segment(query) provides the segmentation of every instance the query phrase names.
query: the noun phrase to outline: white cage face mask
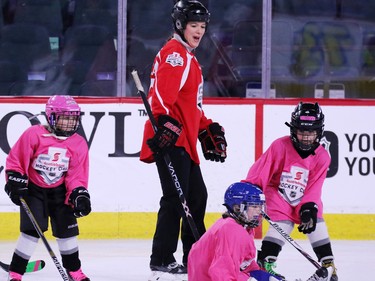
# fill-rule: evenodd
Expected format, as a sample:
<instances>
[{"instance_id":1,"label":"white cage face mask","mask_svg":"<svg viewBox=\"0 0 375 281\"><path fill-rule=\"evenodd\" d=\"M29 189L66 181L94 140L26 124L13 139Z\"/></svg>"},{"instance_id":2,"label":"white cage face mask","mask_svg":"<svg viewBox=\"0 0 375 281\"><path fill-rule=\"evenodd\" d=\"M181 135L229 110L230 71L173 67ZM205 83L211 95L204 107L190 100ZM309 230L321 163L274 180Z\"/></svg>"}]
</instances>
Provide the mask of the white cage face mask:
<instances>
[{"instance_id":1,"label":"white cage face mask","mask_svg":"<svg viewBox=\"0 0 375 281\"><path fill-rule=\"evenodd\" d=\"M256 227L259 225L263 218L262 216L262 212L265 212L265 205L263 204L253 204L255 203L250 204L242 203L244 204L240 204L240 206L235 206L234 209L235 213L237 213L238 218L241 222L250 227Z\"/></svg>"},{"instance_id":2,"label":"white cage face mask","mask_svg":"<svg viewBox=\"0 0 375 281\"><path fill-rule=\"evenodd\" d=\"M317 140L318 134L316 130L311 131L301 130L297 129L296 132L297 139L300 144L309 148L317 142Z\"/></svg>"},{"instance_id":3,"label":"white cage face mask","mask_svg":"<svg viewBox=\"0 0 375 281\"><path fill-rule=\"evenodd\" d=\"M67 137L73 135L77 130L79 126L80 122L80 112L62 112L64 113L55 114L50 122L50 124L54 132L57 136L65 136Z\"/></svg>"}]
</instances>

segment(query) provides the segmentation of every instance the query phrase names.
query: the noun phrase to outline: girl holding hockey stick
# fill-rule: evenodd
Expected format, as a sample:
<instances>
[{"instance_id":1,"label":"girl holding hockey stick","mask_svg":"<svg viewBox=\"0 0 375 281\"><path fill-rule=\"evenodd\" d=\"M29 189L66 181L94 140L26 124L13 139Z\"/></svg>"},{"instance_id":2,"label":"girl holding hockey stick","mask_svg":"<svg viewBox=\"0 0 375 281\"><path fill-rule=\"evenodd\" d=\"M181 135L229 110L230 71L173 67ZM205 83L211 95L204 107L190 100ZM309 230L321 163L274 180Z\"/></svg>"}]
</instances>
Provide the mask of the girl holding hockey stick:
<instances>
[{"instance_id":1,"label":"girl holding hockey stick","mask_svg":"<svg viewBox=\"0 0 375 281\"><path fill-rule=\"evenodd\" d=\"M256 249L254 241L254 228L258 226L262 219L261 213L265 207L265 197L261 190L253 184L237 182L229 186L226 191L224 197L224 206L228 209L217 222L195 243L190 251L188 269L188 281L245 281L249 280L268 281L274 281L281 280L280 278L260 269L255 260L256 254Z\"/></svg>"},{"instance_id":2,"label":"girl holding hockey stick","mask_svg":"<svg viewBox=\"0 0 375 281\"><path fill-rule=\"evenodd\" d=\"M270 273L261 269L256 261L256 249L254 241L254 228L259 225L266 208L265 197L261 190L256 186L250 183L242 182L238 182L229 186L226 191L224 197L224 206L228 209L222 216L193 246L189 254L188 277L188 281L273 281L282 280L282 277ZM324 268L320 268L306 281L328 281L332 272Z\"/></svg>"},{"instance_id":3,"label":"girl holding hockey stick","mask_svg":"<svg viewBox=\"0 0 375 281\"><path fill-rule=\"evenodd\" d=\"M337 281L338 277L334 263L334 258L326 224L323 218L323 206L321 198L322 188L330 162L329 154L324 147L319 144L322 137L324 128L324 115L318 103L306 103L300 102L295 108L291 115L291 123L285 123L290 129L290 136L285 136L275 140L267 150L250 168L245 181L259 186L266 195L268 214L288 235L292 232L295 224L299 224L298 230L307 235L315 253L324 268L332 267L334 271L329 281ZM270 228L263 239L261 249L258 254L258 262L260 266L269 272L283 278L284 277L274 271L276 261L285 241L274 228Z\"/></svg>"},{"instance_id":4,"label":"girl holding hockey stick","mask_svg":"<svg viewBox=\"0 0 375 281\"><path fill-rule=\"evenodd\" d=\"M48 125L35 125L27 129L13 146L6 160L6 181L5 190L14 204L19 205L21 196L26 201L42 231L46 231L48 226L48 218L51 220L52 233L57 239L57 243L61 254L63 266L66 270L71 281L89 281L90 279L82 272L77 239L78 232L77 218L88 215L91 211L90 197L87 190L89 163L88 147L84 138L76 133L80 123L81 109L71 96L55 95L48 100L45 110ZM21 233L16 246L9 269L9 281L21 281L28 262L38 242L39 238L37 231L22 207L20 213L20 227Z\"/></svg>"},{"instance_id":5,"label":"girl holding hockey stick","mask_svg":"<svg viewBox=\"0 0 375 281\"><path fill-rule=\"evenodd\" d=\"M150 267L154 274L161 272L167 272L175 274L186 274L186 264L188 264L188 255L192 245L205 231L204 218L207 199L207 190L199 167L200 162L196 147L198 138L201 143L204 156L209 161L224 162L226 158L226 142L222 126L206 117L202 108L203 94L203 86L202 71L193 51L198 47L205 33L209 21L210 15L206 7L198 1L192 0L185 0L176 2L172 10L172 16L175 33L159 52L155 58L151 76L151 82L148 97L152 112L157 122L157 133L148 119L145 126L140 160L149 163L156 162L163 194L160 200L160 208L158 213L156 229L153 239ZM185 197L193 219L196 225L198 235L194 235L184 214L182 205L170 172L172 168L179 181L179 186ZM174 256L177 247L180 230L181 216L182 218L181 238L183 246L183 254L182 265L177 263ZM164 160L166 152L169 156L174 167L169 167Z\"/></svg>"}]
</instances>

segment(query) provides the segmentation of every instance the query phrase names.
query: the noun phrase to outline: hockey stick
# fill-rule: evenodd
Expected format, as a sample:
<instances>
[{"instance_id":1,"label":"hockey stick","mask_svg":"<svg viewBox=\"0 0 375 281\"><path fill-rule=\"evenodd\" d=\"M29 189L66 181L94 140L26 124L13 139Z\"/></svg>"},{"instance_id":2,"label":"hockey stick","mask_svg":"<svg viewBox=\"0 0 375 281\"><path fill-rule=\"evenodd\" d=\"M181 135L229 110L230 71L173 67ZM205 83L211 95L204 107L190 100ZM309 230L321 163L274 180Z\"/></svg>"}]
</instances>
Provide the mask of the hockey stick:
<instances>
[{"instance_id":1,"label":"hockey stick","mask_svg":"<svg viewBox=\"0 0 375 281\"><path fill-rule=\"evenodd\" d=\"M286 241L287 241L295 248L318 269L322 268L321 267L321 265L316 261L307 253L303 250L301 246L291 237L276 223L272 221L270 217L264 212L262 210L262 213L263 217L267 220L269 224L281 234Z\"/></svg>"},{"instance_id":2,"label":"hockey stick","mask_svg":"<svg viewBox=\"0 0 375 281\"><path fill-rule=\"evenodd\" d=\"M49 244L41 229L36 220L28 205L24 199L25 198L20 197L20 201L22 206L24 210L28 216L38 234L42 240L53 261L59 272L64 281L69 281L69 279L63 268L57 258Z\"/></svg>"},{"instance_id":3,"label":"hockey stick","mask_svg":"<svg viewBox=\"0 0 375 281\"><path fill-rule=\"evenodd\" d=\"M170 157L168 153L163 155L166 166L167 165L171 178L171 179L175 186L185 214L185 216L188 222L194 237L197 242L200 236L195 223L192 216L182 189ZM144 90L139 78L137 71L133 70L131 73L133 77L137 90L141 97L153 128L155 133L158 129L155 118L152 113L150 105L147 100Z\"/></svg>"}]
</instances>

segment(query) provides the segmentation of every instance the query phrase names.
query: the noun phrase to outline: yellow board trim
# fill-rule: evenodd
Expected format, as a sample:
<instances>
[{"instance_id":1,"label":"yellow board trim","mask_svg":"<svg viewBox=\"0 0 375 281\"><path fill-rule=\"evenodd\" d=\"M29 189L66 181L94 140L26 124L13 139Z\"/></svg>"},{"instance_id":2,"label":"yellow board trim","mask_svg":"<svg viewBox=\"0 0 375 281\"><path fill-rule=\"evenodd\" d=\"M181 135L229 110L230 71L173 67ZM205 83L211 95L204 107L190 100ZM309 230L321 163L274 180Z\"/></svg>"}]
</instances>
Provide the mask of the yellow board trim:
<instances>
[{"instance_id":1,"label":"yellow board trim","mask_svg":"<svg viewBox=\"0 0 375 281\"><path fill-rule=\"evenodd\" d=\"M151 212L95 212L86 217L78 219L81 239L151 239L154 233L157 213ZM375 240L375 214L326 214L325 217L331 239L344 240ZM19 235L19 213L0 213L0 240L16 240ZM221 215L220 213L207 213L205 221L208 229ZM291 235L295 239L304 239L307 237L300 233L295 228ZM262 229L264 234L268 228L268 223L264 220ZM47 238L51 238L52 236L49 229L45 234Z\"/></svg>"}]
</instances>

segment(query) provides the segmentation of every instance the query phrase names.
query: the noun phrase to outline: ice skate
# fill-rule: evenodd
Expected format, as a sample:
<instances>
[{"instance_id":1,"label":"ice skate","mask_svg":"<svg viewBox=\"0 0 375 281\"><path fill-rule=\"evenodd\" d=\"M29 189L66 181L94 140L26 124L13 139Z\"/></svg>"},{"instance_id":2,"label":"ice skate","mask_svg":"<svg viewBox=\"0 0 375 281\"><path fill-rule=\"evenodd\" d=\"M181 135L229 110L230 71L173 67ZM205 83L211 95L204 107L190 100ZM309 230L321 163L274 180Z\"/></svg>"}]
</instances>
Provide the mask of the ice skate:
<instances>
[{"instance_id":1,"label":"ice skate","mask_svg":"<svg viewBox=\"0 0 375 281\"><path fill-rule=\"evenodd\" d=\"M273 269L276 268L276 258L270 256L263 259L258 259L258 264L261 269L266 271L276 276L282 280L286 280L284 276L274 271Z\"/></svg>"},{"instance_id":2,"label":"ice skate","mask_svg":"<svg viewBox=\"0 0 375 281\"><path fill-rule=\"evenodd\" d=\"M80 269L76 271L67 271L67 274L69 278L69 281L90 281L90 279L83 273L81 269Z\"/></svg>"},{"instance_id":3,"label":"ice skate","mask_svg":"<svg viewBox=\"0 0 375 281\"><path fill-rule=\"evenodd\" d=\"M327 259L329 260L323 260L322 262L322 266L328 269L330 267L334 268L333 269L333 272L331 278L327 280L330 281L338 281L337 269L336 268L332 259Z\"/></svg>"},{"instance_id":4,"label":"ice skate","mask_svg":"<svg viewBox=\"0 0 375 281\"><path fill-rule=\"evenodd\" d=\"M329 281L331 278L333 271L333 267L326 268L324 267L319 268L321 269L316 270L316 272L306 281Z\"/></svg>"},{"instance_id":5,"label":"ice skate","mask_svg":"<svg viewBox=\"0 0 375 281\"><path fill-rule=\"evenodd\" d=\"M22 279L22 275L15 272L9 271L8 280L11 281L21 281Z\"/></svg>"},{"instance_id":6,"label":"ice skate","mask_svg":"<svg viewBox=\"0 0 375 281\"><path fill-rule=\"evenodd\" d=\"M174 262L164 266L165 265L160 266L150 265L150 270L151 268L152 273L149 279L149 281L164 281L170 280L187 281L187 269L185 266L181 265L176 262Z\"/></svg>"},{"instance_id":7,"label":"ice skate","mask_svg":"<svg viewBox=\"0 0 375 281\"><path fill-rule=\"evenodd\" d=\"M158 266L154 265L150 265L151 272L152 271L157 271L169 273L174 274L187 274L187 269L185 266L181 265L176 262L173 262L169 264L165 266L165 265Z\"/></svg>"}]
</instances>

